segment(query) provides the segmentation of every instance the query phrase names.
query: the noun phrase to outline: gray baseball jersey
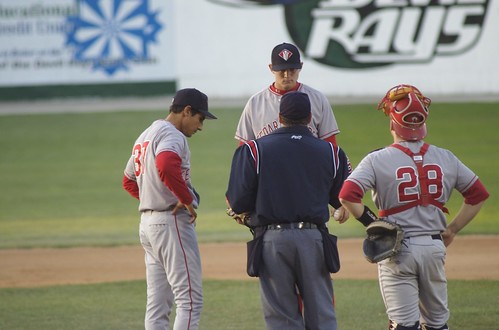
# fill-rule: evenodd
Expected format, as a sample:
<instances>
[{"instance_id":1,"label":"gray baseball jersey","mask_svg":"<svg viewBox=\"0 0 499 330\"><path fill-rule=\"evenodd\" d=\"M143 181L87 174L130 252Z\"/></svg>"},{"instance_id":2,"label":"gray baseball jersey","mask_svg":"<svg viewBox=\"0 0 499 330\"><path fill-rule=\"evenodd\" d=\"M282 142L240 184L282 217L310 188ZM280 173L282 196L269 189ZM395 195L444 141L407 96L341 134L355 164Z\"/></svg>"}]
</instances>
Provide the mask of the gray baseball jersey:
<instances>
[{"instance_id":1,"label":"gray baseball jersey","mask_svg":"<svg viewBox=\"0 0 499 330\"><path fill-rule=\"evenodd\" d=\"M165 185L158 173L156 166L156 155L164 151L171 151L176 153L181 159L181 170L182 176L186 183L193 198L193 205L197 208L198 201L190 180L190 151L186 137L168 121L164 120L155 120L137 139L134 144L133 152L125 168L125 175L130 179L136 180L139 187L139 211L151 210L158 211L163 211L168 209L171 205L177 204L178 199Z\"/></svg>"},{"instance_id":2,"label":"gray baseball jersey","mask_svg":"<svg viewBox=\"0 0 499 330\"><path fill-rule=\"evenodd\" d=\"M248 101L243 111L238 124L235 135L235 139L246 141L259 138L269 134L280 127L278 118L281 95L271 90L272 88L268 87L252 96ZM311 104L312 119L308 127L314 136L325 139L340 132L330 104L324 94L304 84L300 84L298 91L308 94Z\"/></svg>"},{"instance_id":3,"label":"gray baseball jersey","mask_svg":"<svg viewBox=\"0 0 499 330\"><path fill-rule=\"evenodd\" d=\"M372 199L379 210L389 210L419 199L421 190L417 167L412 159L402 151L394 147L387 147L368 154L360 163L347 180L356 184L365 192L372 189ZM445 149L430 145L423 159L423 171L427 174L426 185L431 198L444 205L449 199L454 188L462 193L474 184L478 177L451 152ZM446 230L446 216L438 206L430 205L426 207L414 207L388 216L388 221L400 224L404 230L406 237L424 234L435 234ZM418 142L401 142L400 145L407 148L416 153L420 150L424 142L419 140Z\"/></svg>"},{"instance_id":4,"label":"gray baseball jersey","mask_svg":"<svg viewBox=\"0 0 499 330\"><path fill-rule=\"evenodd\" d=\"M189 223L191 216L186 209L179 209L174 215L171 208L178 203L178 199L160 178L156 164L156 156L162 152L168 151L176 153L181 160L181 174L193 198L193 207L199 203L190 181L190 152L186 137L168 120L156 120L135 141L132 154L126 165L124 174L128 179L136 181L139 189L139 208L141 219L139 230L140 240L145 252L145 259L147 284L147 301L145 317L145 329L170 329L170 311L176 303L174 329L198 329L203 302L201 262L194 223Z\"/></svg>"}]
</instances>

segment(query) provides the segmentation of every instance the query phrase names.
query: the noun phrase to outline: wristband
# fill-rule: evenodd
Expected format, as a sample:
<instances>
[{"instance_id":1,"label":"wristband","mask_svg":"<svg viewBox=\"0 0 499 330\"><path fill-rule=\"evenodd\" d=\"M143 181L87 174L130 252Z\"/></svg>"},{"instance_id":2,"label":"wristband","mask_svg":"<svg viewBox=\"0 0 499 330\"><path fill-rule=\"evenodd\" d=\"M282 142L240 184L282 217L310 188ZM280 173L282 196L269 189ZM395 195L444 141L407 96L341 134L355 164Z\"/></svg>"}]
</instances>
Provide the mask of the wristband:
<instances>
[{"instance_id":1,"label":"wristband","mask_svg":"<svg viewBox=\"0 0 499 330\"><path fill-rule=\"evenodd\" d=\"M373 211L371 211L368 207L364 205L364 210L361 216L357 218L355 218L359 221L366 227L373 222L377 220L378 220L378 218Z\"/></svg>"}]
</instances>

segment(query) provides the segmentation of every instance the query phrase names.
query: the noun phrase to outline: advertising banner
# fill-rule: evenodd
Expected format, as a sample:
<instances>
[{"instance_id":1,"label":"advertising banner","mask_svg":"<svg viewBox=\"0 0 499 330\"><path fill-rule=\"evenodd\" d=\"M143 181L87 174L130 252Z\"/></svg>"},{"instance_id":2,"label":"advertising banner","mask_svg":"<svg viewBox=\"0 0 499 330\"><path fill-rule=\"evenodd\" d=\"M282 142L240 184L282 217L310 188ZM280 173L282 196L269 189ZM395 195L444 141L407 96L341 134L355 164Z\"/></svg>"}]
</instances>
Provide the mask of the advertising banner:
<instances>
[{"instance_id":1,"label":"advertising banner","mask_svg":"<svg viewBox=\"0 0 499 330\"><path fill-rule=\"evenodd\" d=\"M77 84L103 84L128 82L135 83L139 82L170 81L175 79L175 61L173 47L174 30L173 13L173 2L160 0L23 0L1 0L0 5L0 87Z\"/></svg>"},{"instance_id":2,"label":"advertising banner","mask_svg":"<svg viewBox=\"0 0 499 330\"><path fill-rule=\"evenodd\" d=\"M184 40L190 40L185 36L191 36L202 43L203 56L197 61L187 55L178 59L180 85L202 84L216 94L244 95L256 92L273 80L268 68L272 48L279 43L288 42L295 44L300 50L304 64L300 79L329 95L354 96L379 95L390 87L400 83L414 84L435 95L456 95L499 94L499 66L494 64L499 57L499 1L495 0L194 0L180 2L179 19L204 22L202 30L197 26L182 27ZM187 8L192 8L192 1L200 8L199 14ZM180 40L179 48L189 46ZM202 62L218 64L207 66Z\"/></svg>"},{"instance_id":3,"label":"advertising banner","mask_svg":"<svg viewBox=\"0 0 499 330\"><path fill-rule=\"evenodd\" d=\"M165 85L154 88L144 83L171 82L170 88L196 87L217 98L245 98L269 85L274 78L268 67L272 48L282 42L293 43L299 48L304 65L299 80L320 90L329 96L355 97L378 96L392 86L402 83L413 84L434 95L499 95L499 67L496 63L499 56L499 0L21 0L1 0L0 5L0 98L12 91L2 93L2 89L62 86L93 85L92 93L101 91L100 85L117 86L123 94L123 84L139 84L150 92L165 92ZM40 88L27 93L39 92Z\"/></svg>"}]
</instances>

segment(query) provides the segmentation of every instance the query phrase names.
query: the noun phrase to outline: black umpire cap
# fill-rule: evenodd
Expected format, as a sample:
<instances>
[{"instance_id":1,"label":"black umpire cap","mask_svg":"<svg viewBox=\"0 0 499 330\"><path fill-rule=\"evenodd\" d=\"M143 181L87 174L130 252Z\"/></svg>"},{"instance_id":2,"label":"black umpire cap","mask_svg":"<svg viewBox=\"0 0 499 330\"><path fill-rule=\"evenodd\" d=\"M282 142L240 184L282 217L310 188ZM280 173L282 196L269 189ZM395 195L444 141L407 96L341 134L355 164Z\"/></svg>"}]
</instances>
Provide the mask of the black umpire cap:
<instances>
[{"instance_id":1,"label":"black umpire cap","mask_svg":"<svg viewBox=\"0 0 499 330\"><path fill-rule=\"evenodd\" d=\"M280 106L280 110L279 114L284 117L288 119L295 120L299 120L307 118L311 115L311 106L310 102L309 97L306 93L296 91L292 91L285 94L281 97Z\"/></svg>"}]
</instances>

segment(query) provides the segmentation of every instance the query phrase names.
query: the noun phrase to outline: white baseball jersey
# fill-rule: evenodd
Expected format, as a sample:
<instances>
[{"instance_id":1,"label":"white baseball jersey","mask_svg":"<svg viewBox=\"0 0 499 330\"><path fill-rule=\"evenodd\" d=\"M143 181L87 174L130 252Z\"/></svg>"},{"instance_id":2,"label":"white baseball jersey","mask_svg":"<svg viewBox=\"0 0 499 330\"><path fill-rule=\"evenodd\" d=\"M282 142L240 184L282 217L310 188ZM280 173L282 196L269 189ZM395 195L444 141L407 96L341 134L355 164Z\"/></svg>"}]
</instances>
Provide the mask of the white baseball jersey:
<instances>
[{"instance_id":1,"label":"white baseball jersey","mask_svg":"<svg viewBox=\"0 0 499 330\"><path fill-rule=\"evenodd\" d=\"M161 211L167 210L172 205L178 203L178 199L165 185L159 176L156 164L156 156L163 151L171 151L176 153L181 159L181 170L182 176L186 183L193 198L193 205L197 207L198 202L191 183L190 176L190 150L185 136L171 123L165 120L156 120L139 136L135 142L131 156L125 168L125 174L129 179L136 180L139 188L139 211L144 211L148 210Z\"/></svg>"},{"instance_id":2,"label":"white baseball jersey","mask_svg":"<svg viewBox=\"0 0 499 330\"><path fill-rule=\"evenodd\" d=\"M239 140L246 141L259 138L269 134L280 127L278 118L281 95L271 90L272 88L268 87L252 96L248 101L241 115L236 131L235 138ZM308 94L311 104L311 108L312 118L309 127L314 136L325 139L340 132L330 104L324 94L304 84L300 84L298 91Z\"/></svg>"},{"instance_id":3,"label":"white baseball jersey","mask_svg":"<svg viewBox=\"0 0 499 330\"><path fill-rule=\"evenodd\" d=\"M353 171L347 180L357 184L365 192L372 189L372 199L379 210L387 210L396 208L419 199L422 189L417 166L411 157L402 151L394 147L387 147L368 154ZM427 175L426 184L430 198L437 201L443 205L449 200L453 188L463 193L474 184L478 177L467 167L450 151L431 145L423 156L423 172ZM400 224L404 230L406 237L424 234L434 234L442 232L446 229L446 216L439 207L432 205L426 207L416 206L398 213L388 215L388 221ZM401 142L400 145L409 149L416 154L421 148L424 142L420 141L417 142Z\"/></svg>"}]
</instances>

